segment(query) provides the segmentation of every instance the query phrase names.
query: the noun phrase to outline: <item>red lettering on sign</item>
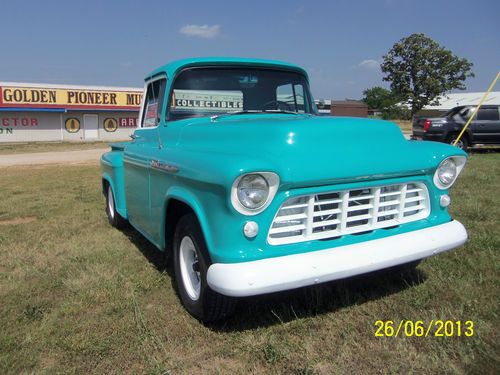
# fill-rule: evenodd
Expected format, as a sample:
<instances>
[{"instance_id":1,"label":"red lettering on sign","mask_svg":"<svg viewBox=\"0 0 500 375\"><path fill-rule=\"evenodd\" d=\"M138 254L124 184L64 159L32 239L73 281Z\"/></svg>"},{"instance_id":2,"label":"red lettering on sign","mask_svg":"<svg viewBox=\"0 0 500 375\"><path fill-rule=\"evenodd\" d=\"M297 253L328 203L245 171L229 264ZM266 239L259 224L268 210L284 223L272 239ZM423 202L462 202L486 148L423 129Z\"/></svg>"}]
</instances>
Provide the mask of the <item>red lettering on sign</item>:
<instances>
[{"instance_id":1,"label":"red lettering on sign","mask_svg":"<svg viewBox=\"0 0 500 375\"><path fill-rule=\"evenodd\" d=\"M1 117L1 122L2 126L6 127L15 126L21 126L25 127L30 126L38 126L38 119L36 118L27 118L3 117L2 119Z\"/></svg>"},{"instance_id":2,"label":"red lettering on sign","mask_svg":"<svg viewBox=\"0 0 500 375\"><path fill-rule=\"evenodd\" d=\"M119 126L122 127L136 127L137 125L137 118L133 117L129 117L125 118L119 118Z\"/></svg>"}]
</instances>

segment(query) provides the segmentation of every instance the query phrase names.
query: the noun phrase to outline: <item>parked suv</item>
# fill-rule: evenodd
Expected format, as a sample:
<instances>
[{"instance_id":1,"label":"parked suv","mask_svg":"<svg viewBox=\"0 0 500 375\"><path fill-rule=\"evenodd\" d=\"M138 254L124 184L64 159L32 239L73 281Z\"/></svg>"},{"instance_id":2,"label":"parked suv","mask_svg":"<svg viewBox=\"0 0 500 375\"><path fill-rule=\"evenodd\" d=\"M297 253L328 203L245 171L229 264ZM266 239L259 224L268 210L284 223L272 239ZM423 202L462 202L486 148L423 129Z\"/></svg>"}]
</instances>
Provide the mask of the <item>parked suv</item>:
<instances>
[{"instance_id":1,"label":"parked suv","mask_svg":"<svg viewBox=\"0 0 500 375\"><path fill-rule=\"evenodd\" d=\"M413 139L428 140L449 143L454 143L454 142L468 120L476 110L476 106L459 106L450 110L442 117L435 118L419 117L415 117L413 121ZM464 150L473 145L480 144L500 144L500 105L485 105L480 108L478 113L474 117L466 131L458 142L456 146Z\"/></svg>"}]
</instances>

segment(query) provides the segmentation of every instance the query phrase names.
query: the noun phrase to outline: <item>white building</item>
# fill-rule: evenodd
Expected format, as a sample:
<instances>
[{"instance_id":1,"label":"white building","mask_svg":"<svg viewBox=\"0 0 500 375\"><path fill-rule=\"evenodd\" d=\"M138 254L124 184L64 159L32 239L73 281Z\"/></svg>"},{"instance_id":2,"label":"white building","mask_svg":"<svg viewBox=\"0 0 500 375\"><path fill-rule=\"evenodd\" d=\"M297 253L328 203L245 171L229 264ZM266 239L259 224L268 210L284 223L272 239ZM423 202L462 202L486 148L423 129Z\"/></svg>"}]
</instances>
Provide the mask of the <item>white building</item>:
<instances>
[{"instance_id":1,"label":"white building","mask_svg":"<svg viewBox=\"0 0 500 375\"><path fill-rule=\"evenodd\" d=\"M67 141L124 140L136 129L143 88L87 86L0 82L0 142Z\"/></svg>"},{"instance_id":2,"label":"white building","mask_svg":"<svg viewBox=\"0 0 500 375\"><path fill-rule=\"evenodd\" d=\"M424 111L448 111L448 110L458 106L474 105L478 105L483 96L484 96L485 92L459 92L455 93L449 93L439 97L439 105L428 105L423 108ZM489 93L486 99L483 103L485 105L500 105L500 91L497 91Z\"/></svg>"}]
</instances>

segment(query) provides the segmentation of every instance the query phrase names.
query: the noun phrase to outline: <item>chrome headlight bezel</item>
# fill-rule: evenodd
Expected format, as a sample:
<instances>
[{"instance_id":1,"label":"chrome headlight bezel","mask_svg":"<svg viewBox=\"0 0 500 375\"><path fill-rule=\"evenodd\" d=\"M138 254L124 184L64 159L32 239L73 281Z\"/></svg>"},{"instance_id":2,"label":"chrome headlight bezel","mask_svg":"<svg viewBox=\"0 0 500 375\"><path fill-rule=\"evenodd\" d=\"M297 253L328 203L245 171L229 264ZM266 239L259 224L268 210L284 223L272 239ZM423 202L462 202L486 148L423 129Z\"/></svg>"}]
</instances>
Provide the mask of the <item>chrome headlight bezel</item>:
<instances>
[{"instance_id":1,"label":"chrome headlight bezel","mask_svg":"<svg viewBox=\"0 0 500 375\"><path fill-rule=\"evenodd\" d=\"M249 172L251 173L246 173L238 177L233 183L231 190L231 202L233 206L239 213L250 216L255 215L261 212L267 208L274 198L279 185L279 179L278 175L272 172ZM268 193L267 197L263 203L259 206L255 208L250 208L244 205L240 200L238 194L238 190L240 183L245 177L251 175L257 175L262 177L267 183L268 189Z\"/></svg>"},{"instance_id":2,"label":"chrome headlight bezel","mask_svg":"<svg viewBox=\"0 0 500 375\"><path fill-rule=\"evenodd\" d=\"M443 159L439 165L436 169L433 177L433 181L436 187L442 190L449 189L454 184L456 180L466 163L466 156L453 156ZM446 167L451 161L455 166L455 173L451 181L448 183L443 182L440 176L440 172L442 172L442 169Z\"/></svg>"}]
</instances>

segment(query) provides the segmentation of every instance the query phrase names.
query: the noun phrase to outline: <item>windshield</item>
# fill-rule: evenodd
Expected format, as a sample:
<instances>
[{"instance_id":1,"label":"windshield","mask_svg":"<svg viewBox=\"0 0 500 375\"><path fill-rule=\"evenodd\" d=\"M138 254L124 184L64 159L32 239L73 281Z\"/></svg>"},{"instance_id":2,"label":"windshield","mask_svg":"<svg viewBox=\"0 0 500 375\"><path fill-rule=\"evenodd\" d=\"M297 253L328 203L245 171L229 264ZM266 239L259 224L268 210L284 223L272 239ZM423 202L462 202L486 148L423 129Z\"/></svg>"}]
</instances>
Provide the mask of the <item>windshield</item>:
<instances>
[{"instance_id":1,"label":"windshield","mask_svg":"<svg viewBox=\"0 0 500 375\"><path fill-rule=\"evenodd\" d=\"M172 95L167 116L169 120L176 120L181 118L232 114L241 112L264 113L270 112L281 113L315 113L307 82L304 76L298 72L251 68L194 68L181 73L175 81L173 85Z\"/></svg>"}]
</instances>

